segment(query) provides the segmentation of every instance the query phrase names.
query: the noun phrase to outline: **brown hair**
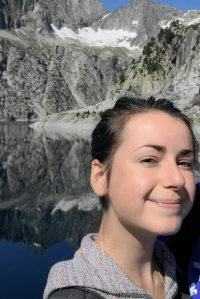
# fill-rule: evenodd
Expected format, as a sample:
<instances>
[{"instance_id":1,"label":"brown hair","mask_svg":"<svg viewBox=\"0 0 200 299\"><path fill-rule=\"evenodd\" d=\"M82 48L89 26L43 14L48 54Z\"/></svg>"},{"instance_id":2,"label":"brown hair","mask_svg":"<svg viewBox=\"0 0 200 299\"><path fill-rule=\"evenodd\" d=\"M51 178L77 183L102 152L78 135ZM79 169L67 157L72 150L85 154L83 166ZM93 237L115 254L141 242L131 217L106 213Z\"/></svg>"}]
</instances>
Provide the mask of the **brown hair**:
<instances>
[{"instance_id":1,"label":"brown hair","mask_svg":"<svg viewBox=\"0 0 200 299\"><path fill-rule=\"evenodd\" d=\"M197 141L192 128L192 122L190 118L184 114L177 108L169 100L163 99L156 100L152 97L147 100L143 99L131 98L123 97L118 100L113 108L107 110L102 113L100 122L97 125L92 134L91 152L92 156L92 160L97 159L101 162L105 164L107 172L107 180L109 181L112 163L113 156L115 151L119 146L122 139L121 136L125 125L131 116L142 113L153 111L158 111L163 112L171 116L182 120L186 124L190 131L192 136L193 141L193 145L195 157L195 161L197 161L198 147ZM108 202L107 198L103 196L104 197L100 197L100 203L105 211L108 207Z\"/></svg>"}]
</instances>

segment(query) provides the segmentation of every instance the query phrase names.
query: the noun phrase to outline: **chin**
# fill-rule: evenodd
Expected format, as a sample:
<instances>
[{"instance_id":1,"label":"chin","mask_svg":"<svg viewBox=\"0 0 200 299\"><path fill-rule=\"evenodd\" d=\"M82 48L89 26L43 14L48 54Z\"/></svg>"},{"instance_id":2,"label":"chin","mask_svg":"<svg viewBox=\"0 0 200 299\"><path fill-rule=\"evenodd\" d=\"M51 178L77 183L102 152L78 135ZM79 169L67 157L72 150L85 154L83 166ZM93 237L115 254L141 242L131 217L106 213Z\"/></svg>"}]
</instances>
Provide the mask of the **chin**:
<instances>
[{"instance_id":1,"label":"chin","mask_svg":"<svg viewBox=\"0 0 200 299\"><path fill-rule=\"evenodd\" d=\"M175 223L170 223L170 225L169 226L161 227L160 225L159 232L159 233L157 234L165 236L172 235L176 234L180 229L182 225L182 220L178 220L180 221L176 221Z\"/></svg>"}]
</instances>

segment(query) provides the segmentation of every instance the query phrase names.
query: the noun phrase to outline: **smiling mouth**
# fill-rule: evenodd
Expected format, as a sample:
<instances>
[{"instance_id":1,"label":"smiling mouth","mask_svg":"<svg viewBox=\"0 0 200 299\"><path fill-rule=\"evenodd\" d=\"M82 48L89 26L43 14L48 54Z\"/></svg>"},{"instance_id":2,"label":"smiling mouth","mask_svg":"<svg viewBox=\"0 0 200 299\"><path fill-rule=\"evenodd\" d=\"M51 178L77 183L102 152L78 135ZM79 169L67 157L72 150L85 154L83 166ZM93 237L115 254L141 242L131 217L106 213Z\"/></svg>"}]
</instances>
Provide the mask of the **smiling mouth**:
<instances>
[{"instance_id":1,"label":"smiling mouth","mask_svg":"<svg viewBox=\"0 0 200 299\"><path fill-rule=\"evenodd\" d=\"M182 200L167 201L163 201L149 200L153 203L161 207L171 209L180 209L182 205Z\"/></svg>"}]
</instances>

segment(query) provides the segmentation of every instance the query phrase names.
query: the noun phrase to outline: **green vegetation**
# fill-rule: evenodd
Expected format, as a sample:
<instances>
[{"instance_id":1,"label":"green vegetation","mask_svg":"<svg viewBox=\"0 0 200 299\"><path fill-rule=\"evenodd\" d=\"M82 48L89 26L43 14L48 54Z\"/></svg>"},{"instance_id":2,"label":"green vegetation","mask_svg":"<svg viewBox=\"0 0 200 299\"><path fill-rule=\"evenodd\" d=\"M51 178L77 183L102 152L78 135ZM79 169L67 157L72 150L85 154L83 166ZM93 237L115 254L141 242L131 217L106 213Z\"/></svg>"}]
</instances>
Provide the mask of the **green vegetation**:
<instances>
[{"instance_id":1,"label":"green vegetation","mask_svg":"<svg viewBox=\"0 0 200 299\"><path fill-rule=\"evenodd\" d=\"M119 81L121 85L122 84L127 80L127 75L123 74L119 77Z\"/></svg>"},{"instance_id":2,"label":"green vegetation","mask_svg":"<svg viewBox=\"0 0 200 299\"><path fill-rule=\"evenodd\" d=\"M59 113L57 117L56 116L56 121L58 121L62 119L66 114L67 113Z\"/></svg>"},{"instance_id":3,"label":"green vegetation","mask_svg":"<svg viewBox=\"0 0 200 299\"><path fill-rule=\"evenodd\" d=\"M138 64L138 60L137 62L134 58L132 61L131 67L132 71L134 68L135 70Z\"/></svg>"},{"instance_id":4,"label":"green vegetation","mask_svg":"<svg viewBox=\"0 0 200 299\"><path fill-rule=\"evenodd\" d=\"M189 115L189 117L193 120L196 125L200 125L200 114L198 112L194 113L196 112L191 112Z\"/></svg>"},{"instance_id":5,"label":"green vegetation","mask_svg":"<svg viewBox=\"0 0 200 299\"><path fill-rule=\"evenodd\" d=\"M150 58L145 57L144 60L144 65L146 68L149 74L152 74L153 72L157 72L157 73L162 70L162 65L158 62L156 57Z\"/></svg>"},{"instance_id":6,"label":"green vegetation","mask_svg":"<svg viewBox=\"0 0 200 299\"><path fill-rule=\"evenodd\" d=\"M170 29L172 28L167 28L165 29L161 29L158 35L158 41L163 43L163 46L166 47L166 46L171 44L174 37L175 37L175 33Z\"/></svg>"},{"instance_id":7,"label":"green vegetation","mask_svg":"<svg viewBox=\"0 0 200 299\"><path fill-rule=\"evenodd\" d=\"M199 30L200 28L200 23L196 23L198 24L194 24L189 27L193 29L195 30Z\"/></svg>"},{"instance_id":8,"label":"green vegetation","mask_svg":"<svg viewBox=\"0 0 200 299\"><path fill-rule=\"evenodd\" d=\"M119 79L115 81L116 84L119 83L118 87L116 91L116 93L120 93L122 88L123 83L127 80L128 76L129 75L123 74L121 75L120 75Z\"/></svg>"},{"instance_id":9,"label":"green vegetation","mask_svg":"<svg viewBox=\"0 0 200 299\"><path fill-rule=\"evenodd\" d=\"M156 38L152 37L149 43L147 43L147 44L143 49L143 55L151 56L150 55L152 54L152 50L156 43Z\"/></svg>"},{"instance_id":10,"label":"green vegetation","mask_svg":"<svg viewBox=\"0 0 200 299\"><path fill-rule=\"evenodd\" d=\"M99 121L101 119L100 114L99 112L93 111L88 111L90 110L82 112L78 111L79 112L75 113L76 122L77 121L81 119L85 119L91 116L92 117L94 121Z\"/></svg>"},{"instance_id":11,"label":"green vegetation","mask_svg":"<svg viewBox=\"0 0 200 299\"><path fill-rule=\"evenodd\" d=\"M156 74L157 75L166 76L173 68L176 63L177 52L183 41L186 37L186 33L190 30L200 30L200 24L194 24L190 26L186 26L182 24L179 24L179 21L173 21L170 25L170 27L164 29L162 28L158 34L157 38L152 37L143 49L143 55L137 60L133 59L130 68L133 72L133 80L139 73L143 76ZM120 89L128 77L128 73L120 75L118 82L119 82L118 88L115 92L120 93ZM193 45L192 49L193 51L197 48ZM199 35L199 43L200 41L200 33ZM172 72L170 76L173 76Z\"/></svg>"},{"instance_id":12,"label":"green vegetation","mask_svg":"<svg viewBox=\"0 0 200 299\"><path fill-rule=\"evenodd\" d=\"M171 67L169 61L169 52L173 53L174 55L177 51L177 42L173 42L173 41L175 37L182 38L183 34L183 28L185 28L185 26L179 25L179 21L176 21L172 22L169 28L164 29L162 28L159 33L156 40L156 38L151 38L150 42L144 47L143 52L143 63L139 70L140 73L145 75L145 73L152 74L156 72L156 73L160 73L161 71L164 75L165 74L165 70L164 65L166 65L167 60L168 62L168 68L171 69ZM172 58L171 63L174 64L176 60L176 59ZM134 67L135 69L135 64Z\"/></svg>"},{"instance_id":13,"label":"green vegetation","mask_svg":"<svg viewBox=\"0 0 200 299\"><path fill-rule=\"evenodd\" d=\"M87 112L83 112L81 115L81 119L82 118L85 119L83 118L88 118L90 114L90 111L85 111Z\"/></svg>"}]
</instances>

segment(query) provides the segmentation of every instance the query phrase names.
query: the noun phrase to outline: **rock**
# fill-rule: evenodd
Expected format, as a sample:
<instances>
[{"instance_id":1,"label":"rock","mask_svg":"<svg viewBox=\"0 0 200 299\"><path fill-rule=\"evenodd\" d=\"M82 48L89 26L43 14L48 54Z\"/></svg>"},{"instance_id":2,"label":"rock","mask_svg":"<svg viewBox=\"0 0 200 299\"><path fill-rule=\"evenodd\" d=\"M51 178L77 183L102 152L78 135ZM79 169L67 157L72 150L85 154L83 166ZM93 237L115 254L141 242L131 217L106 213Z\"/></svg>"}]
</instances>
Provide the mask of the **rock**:
<instances>
[{"instance_id":1,"label":"rock","mask_svg":"<svg viewBox=\"0 0 200 299\"><path fill-rule=\"evenodd\" d=\"M42 35L51 34L52 30L51 27L51 23L52 23L59 28L66 26L72 30L76 30L79 28L91 26L95 22L102 18L102 17L108 13L107 9L103 5L102 3L97 0L61 0L57 1L41 0L3 0L0 4L0 29L17 29L23 27L27 29L35 30L39 30Z\"/></svg>"},{"instance_id":2,"label":"rock","mask_svg":"<svg viewBox=\"0 0 200 299\"><path fill-rule=\"evenodd\" d=\"M0 112L0 119L4 120L8 120L12 114L17 119L22 119L26 120L28 113L34 112L32 119L37 116L42 117L57 112L67 111L93 105L103 101L108 89L123 71L127 68L132 58L126 56L124 50L106 49L106 51L99 49L92 49L75 45L61 46L50 46L40 47L36 44L32 44L32 46L14 43L11 40L2 38L1 43L1 56L0 67L2 71L0 75L1 80L0 91L1 96L0 101L2 108Z\"/></svg>"},{"instance_id":3,"label":"rock","mask_svg":"<svg viewBox=\"0 0 200 299\"><path fill-rule=\"evenodd\" d=\"M199 35L199 29L195 27L199 19L199 11L181 11L173 7L155 3L147 0L132 0L130 4L119 8L110 14L99 0L56 0L3 0L0 4L0 46L0 120L9 120L12 116L17 120L28 120L30 114L32 120L45 118L52 114L76 110L84 108L86 112L90 106L94 106L106 102L109 106L121 95L136 95L146 97L150 95L164 96L179 103L181 107L190 106L191 101L196 102L196 95L199 91L199 66L198 53ZM160 39L159 54L155 48L151 54L152 61L147 68L143 67L148 59L148 52L151 46L145 46L149 42L153 45L159 33L160 37L165 28L177 18L182 24L181 34L173 37L171 46L166 48L167 42ZM139 59L144 47L146 53ZM133 62L133 58L138 61L137 67Z\"/></svg>"},{"instance_id":4,"label":"rock","mask_svg":"<svg viewBox=\"0 0 200 299\"><path fill-rule=\"evenodd\" d=\"M200 51L199 43L200 37L200 24L188 26L176 24L175 26L162 32L163 36L161 36L156 40L147 44L143 51L144 55L136 63L135 60L125 73L126 80L122 84L118 83L115 87L114 92L112 86L112 93L115 99L121 95L137 96L146 98L152 95L158 98L167 98L173 101L179 108L184 109L192 108L195 105L199 105L200 95L199 97L200 63L199 59ZM171 36L170 40L167 38Z\"/></svg>"},{"instance_id":5,"label":"rock","mask_svg":"<svg viewBox=\"0 0 200 299\"><path fill-rule=\"evenodd\" d=\"M105 18L102 19L93 25L96 31L99 28L106 30L121 30L132 32L136 32L137 36L132 40L131 45L134 46L139 46L141 49L149 41L151 37L156 37L158 34L161 28L165 28L165 27L175 20L183 20L191 16L197 12L195 11L187 11L179 10L174 7L156 3L152 1L144 0L133 0L127 5L119 8Z\"/></svg>"}]
</instances>

